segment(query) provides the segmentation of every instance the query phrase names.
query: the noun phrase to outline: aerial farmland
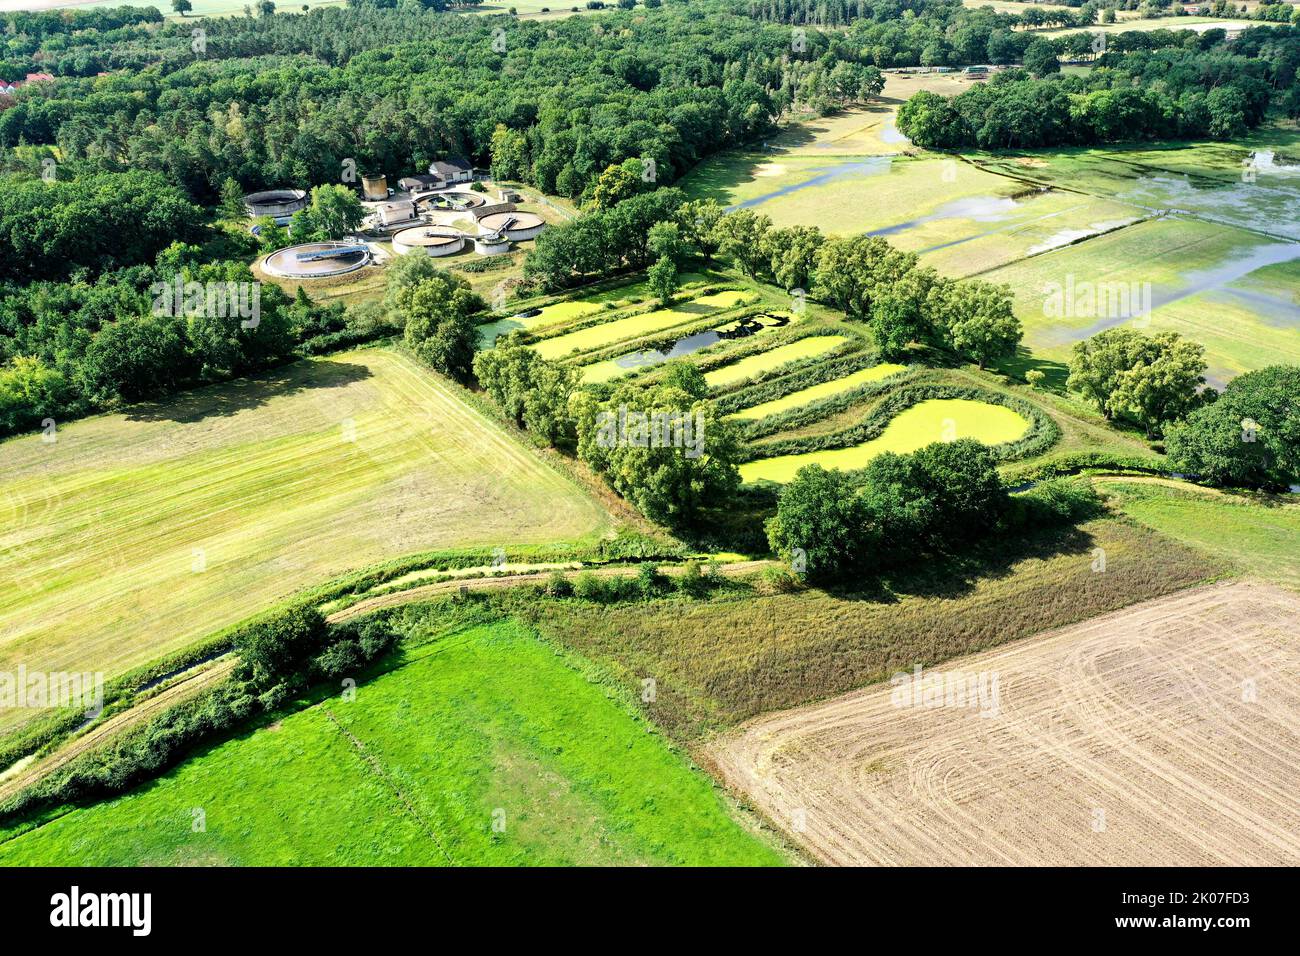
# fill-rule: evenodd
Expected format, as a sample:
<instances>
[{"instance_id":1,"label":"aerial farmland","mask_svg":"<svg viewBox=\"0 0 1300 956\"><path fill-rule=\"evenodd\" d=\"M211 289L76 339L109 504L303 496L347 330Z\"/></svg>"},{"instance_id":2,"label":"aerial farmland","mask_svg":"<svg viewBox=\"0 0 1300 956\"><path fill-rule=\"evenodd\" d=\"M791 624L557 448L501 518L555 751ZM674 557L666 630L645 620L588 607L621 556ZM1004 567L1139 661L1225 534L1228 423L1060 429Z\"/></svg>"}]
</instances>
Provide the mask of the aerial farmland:
<instances>
[{"instance_id":1,"label":"aerial farmland","mask_svg":"<svg viewBox=\"0 0 1300 956\"><path fill-rule=\"evenodd\" d=\"M1118 881L1142 867L1296 867L1300 637L1300 24L1286 5L1055 4L847 0L810 7L718 0L585 6L174 2L167 9L7 2L0 10L0 273L0 867L394 870L399 895L422 868L762 868L805 888L808 867L1100 867Z\"/></svg>"}]
</instances>

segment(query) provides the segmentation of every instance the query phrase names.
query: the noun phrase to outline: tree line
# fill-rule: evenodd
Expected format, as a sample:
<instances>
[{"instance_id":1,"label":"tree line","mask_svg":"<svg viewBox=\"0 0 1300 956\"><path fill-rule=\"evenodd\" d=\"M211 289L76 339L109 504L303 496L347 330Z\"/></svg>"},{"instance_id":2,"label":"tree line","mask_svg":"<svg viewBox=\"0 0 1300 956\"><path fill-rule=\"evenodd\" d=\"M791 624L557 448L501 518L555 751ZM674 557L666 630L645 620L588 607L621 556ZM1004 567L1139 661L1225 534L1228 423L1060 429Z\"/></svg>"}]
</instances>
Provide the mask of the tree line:
<instances>
[{"instance_id":1,"label":"tree line","mask_svg":"<svg viewBox=\"0 0 1300 956\"><path fill-rule=\"evenodd\" d=\"M769 218L744 207L727 213L714 199L686 201L680 191L672 188L634 194L608 209L596 209L574 222L554 226L540 236L525 262L525 279L535 291L553 291L651 265L651 287L665 301L674 289L673 277L687 256L699 256L706 264L719 254L729 258L745 275L768 280L792 293L797 303L809 296L869 325L881 354L890 357L902 354L913 341L954 351L983 366L1014 354L1023 332L1013 310L1010 288L977 280L956 281L920 265L916 254L897 250L881 237L825 237L815 226L775 228Z\"/></svg>"},{"instance_id":2,"label":"tree line","mask_svg":"<svg viewBox=\"0 0 1300 956\"><path fill-rule=\"evenodd\" d=\"M633 16L619 10L601 18L598 30L585 18L538 22L364 6L260 17L204 20L204 44L196 51L188 24L168 23L139 40L116 43L101 36L99 46L120 71L104 77L62 78L46 90L21 91L0 115L0 145L57 145L63 161L75 171L132 169L160 172L202 202L213 202L229 177L246 189L339 183L345 169L382 172L393 178L419 171L433 159L462 156L483 167L493 162L492 138L499 126L512 133L511 173L546 192L578 198L605 167L633 156L654 158L658 183L667 184L706 155L767 133L777 112L770 97L789 47L788 31L717 10L705 18L676 5Z\"/></svg>"},{"instance_id":3,"label":"tree line","mask_svg":"<svg viewBox=\"0 0 1300 956\"><path fill-rule=\"evenodd\" d=\"M1192 48L1177 46L1121 54L1107 52L1098 66L1086 74L1054 75L1059 66L1052 51L1031 63L1040 75L1036 79L1019 70L1008 71L950 98L925 90L914 95L898 110L898 129L919 146L942 149L1003 149L1098 144L1148 139L1195 138L1232 139L1259 125L1275 99L1285 111L1300 114L1300 86L1296 72L1300 62L1300 28L1281 27L1256 30L1247 47L1216 45L1204 50L1197 48L1204 38L1193 41Z\"/></svg>"},{"instance_id":4,"label":"tree line","mask_svg":"<svg viewBox=\"0 0 1300 956\"><path fill-rule=\"evenodd\" d=\"M1221 392L1206 387L1204 347L1171 331L1148 335L1135 329L1121 327L1106 330L1073 346L1067 387L1098 408L1107 420L1129 420L1139 425L1150 439L1162 438L1172 467L1208 484L1279 491L1300 482L1300 367L1271 366L1235 377Z\"/></svg>"},{"instance_id":5,"label":"tree line","mask_svg":"<svg viewBox=\"0 0 1300 956\"><path fill-rule=\"evenodd\" d=\"M37 427L47 418L62 421L131 402L162 397L178 390L263 370L304 354L355 343L393 331L371 310L318 305L300 291L295 299L271 283L258 283L246 262L248 247L236 258L220 258L202 247L177 241L160 250L152 262L111 270L93 277L83 270L67 281L36 281L28 284L0 283L0 437Z\"/></svg>"}]
</instances>

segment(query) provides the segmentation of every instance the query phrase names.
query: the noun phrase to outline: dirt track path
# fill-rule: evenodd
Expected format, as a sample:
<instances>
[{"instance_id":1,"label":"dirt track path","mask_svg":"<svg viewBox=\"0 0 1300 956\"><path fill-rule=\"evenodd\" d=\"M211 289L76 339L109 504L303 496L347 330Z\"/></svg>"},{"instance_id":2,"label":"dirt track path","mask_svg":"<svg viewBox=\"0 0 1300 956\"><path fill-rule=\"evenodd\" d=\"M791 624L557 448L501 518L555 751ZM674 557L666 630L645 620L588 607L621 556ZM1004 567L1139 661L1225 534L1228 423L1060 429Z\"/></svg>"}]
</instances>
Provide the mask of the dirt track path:
<instances>
[{"instance_id":1,"label":"dirt track path","mask_svg":"<svg viewBox=\"0 0 1300 956\"><path fill-rule=\"evenodd\" d=\"M46 757L36 760L5 777L0 783L0 802L64 765L77 756L145 721L169 707L198 693L229 674L238 661L232 656L211 663L186 674L175 685L119 714L115 714Z\"/></svg>"},{"instance_id":2,"label":"dirt track path","mask_svg":"<svg viewBox=\"0 0 1300 956\"><path fill-rule=\"evenodd\" d=\"M331 623L339 623L389 607L426 601L448 594L458 592L462 587L470 591L481 591L544 582L555 572L549 571L492 577L454 580L425 585L364 599L357 603L328 615L327 620ZM765 560L727 563L719 566L720 573L730 576L748 574L779 562ZM598 577L633 577L638 571L638 566L590 569L590 573ZM660 566L659 571L667 576L676 576L682 573L682 565ZM581 571L564 572L570 579Z\"/></svg>"},{"instance_id":3,"label":"dirt track path","mask_svg":"<svg viewBox=\"0 0 1300 956\"><path fill-rule=\"evenodd\" d=\"M729 785L743 792L817 859L833 865L1294 865L1300 862L1300 630L1300 597L1272 586L1238 582L1193 589L951 663L931 674L998 675L997 712L981 717L978 707L912 706L892 699L895 685L877 685L828 701L758 719L708 745L708 756Z\"/></svg>"}]
</instances>

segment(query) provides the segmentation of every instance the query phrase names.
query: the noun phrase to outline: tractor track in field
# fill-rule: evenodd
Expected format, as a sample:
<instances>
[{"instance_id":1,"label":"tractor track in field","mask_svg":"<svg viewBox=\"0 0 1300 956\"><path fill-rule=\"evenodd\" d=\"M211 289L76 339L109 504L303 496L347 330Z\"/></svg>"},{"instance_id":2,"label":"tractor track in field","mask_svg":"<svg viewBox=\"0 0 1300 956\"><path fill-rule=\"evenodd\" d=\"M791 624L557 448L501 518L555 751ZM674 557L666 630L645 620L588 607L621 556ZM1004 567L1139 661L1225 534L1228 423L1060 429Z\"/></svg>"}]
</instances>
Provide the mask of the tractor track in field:
<instances>
[{"instance_id":1,"label":"tractor track in field","mask_svg":"<svg viewBox=\"0 0 1300 956\"><path fill-rule=\"evenodd\" d=\"M75 758L112 738L128 731L168 708L201 692L229 674L238 661L235 657L206 664L180 677L174 685L153 696L99 722L52 753L18 769L12 767L5 771L7 775L0 779L0 802L62 767Z\"/></svg>"},{"instance_id":2,"label":"tractor track in field","mask_svg":"<svg viewBox=\"0 0 1300 956\"><path fill-rule=\"evenodd\" d=\"M1295 638L1300 596L1249 580L1196 587L945 664L929 674L998 674L997 705L987 712L943 701L900 698L898 680L784 712L761 716L709 744L710 761L728 785L744 793L770 818L791 825L793 839L821 863L849 865L1293 865L1300 860L1300 812L1292 796L1300 785L1300 643Z\"/></svg>"},{"instance_id":3,"label":"tractor track in field","mask_svg":"<svg viewBox=\"0 0 1300 956\"><path fill-rule=\"evenodd\" d=\"M451 855L433 828L420 813L411 800L384 769L381 762L370 753L363 742L342 725L335 714L329 708L322 708L325 715L352 746L358 757L393 795L426 834L442 854L450 866L459 866Z\"/></svg>"}]
</instances>

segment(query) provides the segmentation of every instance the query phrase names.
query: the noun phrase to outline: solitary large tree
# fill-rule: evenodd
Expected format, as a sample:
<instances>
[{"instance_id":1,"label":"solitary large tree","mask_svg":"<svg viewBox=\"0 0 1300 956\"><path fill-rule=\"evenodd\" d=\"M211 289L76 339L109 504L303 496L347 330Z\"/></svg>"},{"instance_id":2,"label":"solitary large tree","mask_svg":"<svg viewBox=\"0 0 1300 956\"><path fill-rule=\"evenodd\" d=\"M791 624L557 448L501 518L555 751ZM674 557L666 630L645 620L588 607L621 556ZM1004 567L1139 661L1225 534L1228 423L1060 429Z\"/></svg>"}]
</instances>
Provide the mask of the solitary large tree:
<instances>
[{"instance_id":1,"label":"solitary large tree","mask_svg":"<svg viewBox=\"0 0 1300 956\"><path fill-rule=\"evenodd\" d=\"M404 337L407 345L433 368L461 380L469 379L478 333L471 317L485 308L485 303L461 280L448 277L436 277L422 280L398 293L396 307L405 321Z\"/></svg>"},{"instance_id":2,"label":"solitary large tree","mask_svg":"<svg viewBox=\"0 0 1300 956\"><path fill-rule=\"evenodd\" d=\"M1167 450L1173 464L1211 484L1280 490L1300 481L1300 366L1274 366L1243 374L1230 383L1216 401L1192 412L1185 421L1171 427L1167 435Z\"/></svg>"}]
</instances>

